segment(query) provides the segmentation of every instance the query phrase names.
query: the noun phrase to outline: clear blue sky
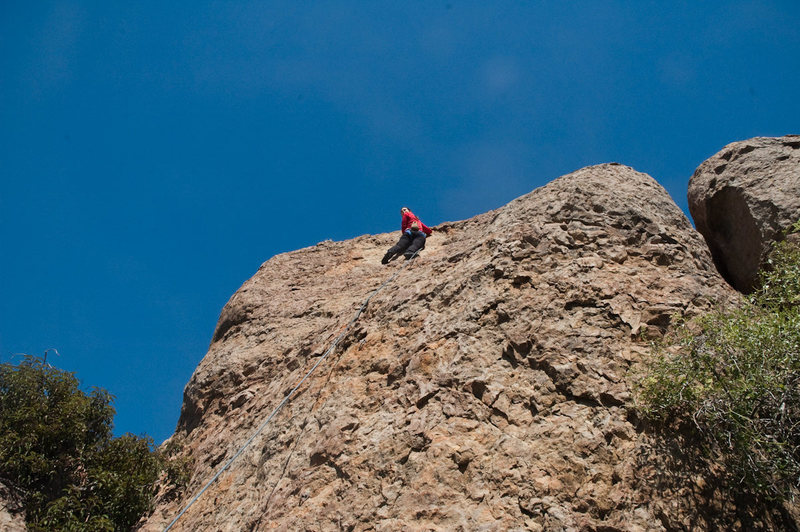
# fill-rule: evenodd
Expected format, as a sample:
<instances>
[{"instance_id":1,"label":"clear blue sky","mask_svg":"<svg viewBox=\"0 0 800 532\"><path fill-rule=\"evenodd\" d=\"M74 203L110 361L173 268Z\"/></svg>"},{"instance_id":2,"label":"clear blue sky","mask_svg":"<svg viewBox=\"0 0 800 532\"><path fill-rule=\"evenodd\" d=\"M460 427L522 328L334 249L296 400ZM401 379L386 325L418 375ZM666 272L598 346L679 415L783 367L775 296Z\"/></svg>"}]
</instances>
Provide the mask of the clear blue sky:
<instances>
[{"instance_id":1,"label":"clear blue sky","mask_svg":"<svg viewBox=\"0 0 800 532\"><path fill-rule=\"evenodd\" d=\"M48 360L77 374L85 387L102 386L116 396L116 432L148 433L159 443L175 429L185 383L206 351L219 312L231 294L271 256L326 240L397 230L400 205L409 205L428 225L469 217L499 206L563 174L591 164L618 161L654 176L686 211L686 183L697 166L732 140L800 132L800 1L667 2L627 1L555 2L413 1L61 2L5 0L0 8L0 359L57 348Z\"/></svg>"}]
</instances>

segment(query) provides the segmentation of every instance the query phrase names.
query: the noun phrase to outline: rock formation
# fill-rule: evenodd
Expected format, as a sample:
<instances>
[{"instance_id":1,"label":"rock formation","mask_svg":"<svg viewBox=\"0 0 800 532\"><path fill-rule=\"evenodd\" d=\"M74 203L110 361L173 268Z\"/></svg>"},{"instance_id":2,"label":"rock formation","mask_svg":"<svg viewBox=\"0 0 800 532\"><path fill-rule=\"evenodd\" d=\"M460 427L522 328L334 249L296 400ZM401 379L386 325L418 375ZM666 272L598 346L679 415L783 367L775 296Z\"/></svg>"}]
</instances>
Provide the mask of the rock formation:
<instances>
[{"instance_id":1,"label":"rock formation","mask_svg":"<svg viewBox=\"0 0 800 532\"><path fill-rule=\"evenodd\" d=\"M745 293L751 292L760 267L772 241L781 238L781 233L800 218L800 135L790 135L778 138L756 138L727 145L720 152L700 165L690 180L688 193L689 209L698 230L705 238L711 250L712 256L719 270L732 286Z\"/></svg>"},{"instance_id":2,"label":"rock formation","mask_svg":"<svg viewBox=\"0 0 800 532\"><path fill-rule=\"evenodd\" d=\"M6 485L0 482L0 530L4 532L24 532L27 528L25 522L25 513L22 504Z\"/></svg>"},{"instance_id":3,"label":"rock formation","mask_svg":"<svg viewBox=\"0 0 800 532\"><path fill-rule=\"evenodd\" d=\"M758 521L744 521L712 480L685 470L672 479L663 465L672 458L658 451L632 410L629 372L652 350L647 339L660 335L676 316L693 316L737 295L715 270L705 244L666 192L652 178L622 165L608 164L578 170L488 213L439 226L425 251L376 296L342 343L252 444L182 517L173 530L551 530L622 531L759 527ZM198 490L233 455L332 342L366 298L404 263L379 264L384 251L397 240L397 232L331 242L272 257L230 300L222 311L209 351L188 383L179 425L172 439L194 460L190 485L180 497L163 496L142 530L162 530Z\"/></svg>"}]
</instances>

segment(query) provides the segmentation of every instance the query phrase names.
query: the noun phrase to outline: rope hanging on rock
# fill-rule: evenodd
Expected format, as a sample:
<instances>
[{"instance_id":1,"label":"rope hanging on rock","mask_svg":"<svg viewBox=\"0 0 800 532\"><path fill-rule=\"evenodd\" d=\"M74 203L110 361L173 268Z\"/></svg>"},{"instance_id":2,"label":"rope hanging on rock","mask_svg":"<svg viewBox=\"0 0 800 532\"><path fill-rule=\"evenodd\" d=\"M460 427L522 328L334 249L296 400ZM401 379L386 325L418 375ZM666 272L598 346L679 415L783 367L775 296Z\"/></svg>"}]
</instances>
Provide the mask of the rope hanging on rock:
<instances>
[{"instance_id":1,"label":"rope hanging on rock","mask_svg":"<svg viewBox=\"0 0 800 532\"><path fill-rule=\"evenodd\" d=\"M168 532L186 512L236 459L240 456L269 423L283 406L287 403L303 383L329 355L333 352L340 341L348 334L350 329L365 309L372 298L395 279L406 266L416 257L420 250L417 250L394 274L367 297L351 320L347 324L344 329L320 358L295 386L273 410L252 435L189 502L163 531Z\"/></svg>"}]
</instances>

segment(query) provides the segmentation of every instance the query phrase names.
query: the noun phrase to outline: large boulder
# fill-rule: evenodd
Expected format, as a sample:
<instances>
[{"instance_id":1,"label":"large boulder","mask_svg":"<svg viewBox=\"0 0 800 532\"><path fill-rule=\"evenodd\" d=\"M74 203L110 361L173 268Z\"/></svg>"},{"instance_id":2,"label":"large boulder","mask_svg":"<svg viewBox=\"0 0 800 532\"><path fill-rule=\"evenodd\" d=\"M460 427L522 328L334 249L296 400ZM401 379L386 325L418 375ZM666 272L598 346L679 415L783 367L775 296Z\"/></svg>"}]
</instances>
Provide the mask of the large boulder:
<instances>
[{"instance_id":1,"label":"large boulder","mask_svg":"<svg viewBox=\"0 0 800 532\"><path fill-rule=\"evenodd\" d=\"M757 522L736 517L737 502L720 491L718 483L687 468L667 468L631 403L630 370L651 353L651 339L660 335L675 316L692 317L738 294L718 275L703 240L663 188L650 177L623 165L607 164L576 171L486 214L439 226L421 256L375 296L339 348L300 389L298 394L180 519L173 530L540 530L631 531L695 529L759 529ZM380 265L381 256L400 236L395 232L318 245L273 257L233 296L223 310L209 350L186 387L183 412L172 442L194 461L189 489L180 496L163 496L142 529L160 531L243 444L339 334L365 299L403 264Z\"/></svg>"},{"instance_id":2,"label":"large boulder","mask_svg":"<svg viewBox=\"0 0 800 532\"><path fill-rule=\"evenodd\" d=\"M690 179L688 193L689 208L697 229L706 239L716 266L728 282L739 291L746 293L751 292L757 279L757 273L773 241L781 239L784 231L800 218L800 135L789 135L776 138L759 137L727 145L718 153L701 164Z\"/></svg>"}]
</instances>

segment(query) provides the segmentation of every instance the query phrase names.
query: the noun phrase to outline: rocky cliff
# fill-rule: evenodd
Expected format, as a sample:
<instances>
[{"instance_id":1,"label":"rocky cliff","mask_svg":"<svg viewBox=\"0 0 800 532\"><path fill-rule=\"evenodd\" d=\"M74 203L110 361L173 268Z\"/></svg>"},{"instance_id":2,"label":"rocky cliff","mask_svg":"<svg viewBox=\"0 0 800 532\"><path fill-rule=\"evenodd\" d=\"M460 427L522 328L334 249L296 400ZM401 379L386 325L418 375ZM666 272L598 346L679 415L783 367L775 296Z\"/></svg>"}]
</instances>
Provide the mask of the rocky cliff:
<instances>
[{"instance_id":1,"label":"rocky cliff","mask_svg":"<svg viewBox=\"0 0 800 532\"><path fill-rule=\"evenodd\" d=\"M663 465L669 461L633 413L629 373L651 350L647 338L658 337L676 316L691 316L737 296L715 269L704 242L669 196L651 177L619 164L588 167L560 178L490 213L439 226L422 255L372 299L348 336L256 440L183 516L173 530L658 530L758 527L736 515L736 507L710 479L693 473L669 475ZM396 232L319 245L272 257L230 300L222 312L209 351L186 386L183 410L174 439L194 461L190 486L179 498L163 496L142 530L161 530L244 442L332 342L366 298L404 263L379 264L383 253L400 235Z\"/></svg>"}]
</instances>

